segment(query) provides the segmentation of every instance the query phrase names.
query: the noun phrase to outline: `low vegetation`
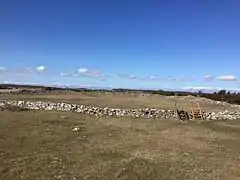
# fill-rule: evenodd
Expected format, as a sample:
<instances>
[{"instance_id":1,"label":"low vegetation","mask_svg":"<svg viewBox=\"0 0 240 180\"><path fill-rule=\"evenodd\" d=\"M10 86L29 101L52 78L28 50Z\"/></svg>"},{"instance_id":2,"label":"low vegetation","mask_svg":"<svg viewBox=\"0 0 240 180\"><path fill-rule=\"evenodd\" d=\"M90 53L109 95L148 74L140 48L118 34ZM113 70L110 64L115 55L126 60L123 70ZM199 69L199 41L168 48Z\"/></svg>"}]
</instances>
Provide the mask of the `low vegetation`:
<instances>
[{"instance_id":1,"label":"low vegetation","mask_svg":"<svg viewBox=\"0 0 240 180\"><path fill-rule=\"evenodd\" d=\"M240 179L240 121L212 122L194 122L184 123L172 120L164 121L149 120L125 118L98 118L90 116L73 113L36 111L18 112L0 111L0 179L7 180L17 179L20 180L40 180L67 179L71 180L78 179L90 180L95 179L107 180L111 179L122 180L173 180L177 179L186 180L226 180L236 180Z\"/></svg>"}]
</instances>

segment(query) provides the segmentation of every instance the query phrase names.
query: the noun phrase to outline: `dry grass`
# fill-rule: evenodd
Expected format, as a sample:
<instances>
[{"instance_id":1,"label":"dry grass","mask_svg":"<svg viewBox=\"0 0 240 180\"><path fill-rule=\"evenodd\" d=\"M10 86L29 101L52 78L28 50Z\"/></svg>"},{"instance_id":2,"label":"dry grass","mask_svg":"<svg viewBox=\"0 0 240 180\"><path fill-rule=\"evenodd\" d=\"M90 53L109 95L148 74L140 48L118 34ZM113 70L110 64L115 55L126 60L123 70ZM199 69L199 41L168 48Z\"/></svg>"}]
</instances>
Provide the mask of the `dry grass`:
<instances>
[{"instance_id":1,"label":"dry grass","mask_svg":"<svg viewBox=\"0 0 240 180\"><path fill-rule=\"evenodd\" d=\"M32 95L12 95L0 94L0 99L29 100L47 101L52 102L63 102L80 104L87 105L93 105L103 107L109 106L113 107L122 108L156 108L171 109L175 107L175 98L171 98L164 96L157 95L147 96L139 96L135 97L131 96L112 95L114 94L106 95L100 95L88 94L69 92L64 93L54 94ZM217 111L226 110L227 108L222 106L218 106L209 104L201 104L203 111ZM178 107L184 108L188 110L191 109L192 104L187 100L182 99L184 98L176 98Z\"/></svg>"},{"instance_id":2,"label":"dry grass","mask_svg":"<svg viewBox=\"0 0 240 180\"><path fill-rule=\"evenodd\" d=\"M222 122L182 123L178 121L165 121L122 118L100 118L74 113L48 112L38 111L16 112L0 111L0 180L42 180L64 179L94 180L92 179L107 180L169 180L173 179L186 180L235 180L240 179L240 122L236 121ZM72 128L76 126L79 127L79 131L73 133Z\"/></svg>"},{"instance_id":3,"label":"dry grass","mask_svg":"<svg viewBox=\"0 0 240 180\"><path fill-rule=\"evenodd\" d=\"M0 89L0 93L12 92L16 92L20 90L21 89Z\"/></svg>"}]
</instances>

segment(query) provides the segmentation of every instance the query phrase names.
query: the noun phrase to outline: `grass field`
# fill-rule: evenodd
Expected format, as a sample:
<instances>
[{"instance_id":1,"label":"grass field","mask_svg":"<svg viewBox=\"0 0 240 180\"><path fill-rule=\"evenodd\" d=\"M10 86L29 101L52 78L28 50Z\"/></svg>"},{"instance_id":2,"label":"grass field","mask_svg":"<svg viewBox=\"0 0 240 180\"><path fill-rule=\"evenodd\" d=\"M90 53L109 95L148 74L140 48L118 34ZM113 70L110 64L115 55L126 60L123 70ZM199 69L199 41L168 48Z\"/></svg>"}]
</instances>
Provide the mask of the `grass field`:
<instances>
[{"instance_id":1,"label":"grass field","mask_svg":"<svg viewBox=\"0 0 240 180\"><path fill-rule=\"evenodd\" d=\"M36 111L16 112L0 111L0 180L51 180L55 179L66 180L91 180L95 179L104 180L172 180L240 180L240 121L212 122L196 122L184 123L172 120L151 120L123 118L100 118L74 113L52 112ZM80 131L72 132L73 127L78 127Z\"/></svg>"},{"instance_id":2,"label":"grass field","mask_svg":"<svg viewBox=\"0 0 240 180\"><path fill-rule=\"evenodd\" d=\"M178 108L183 108L187 110L191 110L192 105L188 100L184 100L184 97L179 97L173 98L165 96L158 95L146 96L138 96L136 97L124 95L115 95L111 94L107 95L100 95L88 94L72 92L68 92L64 93L51 94L35 95L16 95L0 94L0 99L2 100L6 99L21 100L48 101L49 102L62 102L79 104L84 105L90 105L104 107L128 108L154 108L171 109L175 108L175 102L177 102ZM199 102L202 107L203 111L222 111L228 109L227 107L219 105L209 104L203 103ZM192 99L196 99L197 103L197 97Z\"/></svg>"}]
</instances>

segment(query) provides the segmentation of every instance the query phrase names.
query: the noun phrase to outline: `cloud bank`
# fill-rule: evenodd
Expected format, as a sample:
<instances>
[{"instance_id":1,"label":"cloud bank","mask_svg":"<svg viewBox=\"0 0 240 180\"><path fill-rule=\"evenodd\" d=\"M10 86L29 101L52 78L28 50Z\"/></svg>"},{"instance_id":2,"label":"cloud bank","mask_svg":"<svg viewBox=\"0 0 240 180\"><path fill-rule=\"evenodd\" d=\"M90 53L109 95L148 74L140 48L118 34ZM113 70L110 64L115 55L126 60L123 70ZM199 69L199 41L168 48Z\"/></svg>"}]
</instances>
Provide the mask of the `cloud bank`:
<instances>
[{"instance_id":1,"label":"cloud bank","mask_svg":"<svg viewBox=\"0 0 240 180\"><path fill-rule=\"evenodd\" d=\"M221 76L220 76L216 79L223 81L237 81L237 77L233 75L223 75Z\"/></svg>"},{"instance_id":2,"label":"cloud bank","mask_svg":"<svg viewBox=\"0 0 240 180\"><path fill-rule=\"evenodd\" d=\"M212 75L208 75L204 76L204 81L212 81L216 79L216 80L225 81L237 81L237 77L233 75L221 75L217 77L216 77Z\"/></svg>"},{"instance_id":3,"label":"cloud bank","mask_svg":"<svg viewBox=\"0 0 240 180\"><path fill-rule=\"evenodd\" d=\"M79 74L82 75L87 76L98 77L102 76L102 73L100 71L88 69L86 68L79 68L78 71Z\"/></svg>"},{"instance_id":4,"label":"cloud bank","mask_svg":"<svg viewBox=\"0 0 240 180\"><path fill-rule=\"evenodd\" d=\"M75 71L71 72L64 72L60 73L60 76L65 77L76 77L80 78L83 77L96 78L102 81L106 81L108 78L108 76L104 75L101 71L89 69L87 68L80 68Z\"/></svg>"},{"instance_id":5,"label":"cloud bank","mask_svg":"<svg viewBox=\"0 0 240 180\"><path fill-rule=\"evenodd\" d=\"M46 71L46 67L44 66L38 66L34 68L33 67L19 68L12 68L0 67L0 73L16 74L18 75L25 74L38 73L42 73Z\"/></svg>"},{"instance_id":6,"label":"cloud bank","mask_svg":"<svg viewBox=\"0 0 240 180\"><path fill-rule=\"evenodd\" d=\"M69 72L64 72L60 73L60 72L53 74L54 78L64 77L68 77L81 78L78 80L71 80L73 84L75 81L81 82L80 79L84 77L83 81L91 82L92 79L94 83L98 81L101 82L106 81L106 83L117 83L118 85L118 79L119 83L127 82L128 86L133 86L130 81L133 81L134 83L138 82L139 84L144 83L147 85L149 82L149 86L153 86L152 84L164 86L164 83L177 83L181 84L182 83L186 85L186 81L189 86L196 80L189 77L185 77L163 76L159 76L158 74L146 76L139 76L129 73L130 74L122 73L115 73L108 75L105 74L99 70L86 68L87 67L81 67ZM29 79L35 74L39 75L44 74L49 71L47 67L43 65L34 67L18 68L11 68L0 66L0 75L5 78L4 74L8 75L6 77L10 79L17 77L13 75L30 75L27 77L29 81L34 81L34 79ZM205 82L212 82L214 83L218 81L224 81L221 83L228 82L233 82L239 79L234 75L224 75L216 76L209 74L197 80L199 83L204 81ZM194 87L186 87L192 89L213 89L213 87L204 87L204 83L199 85L201 86ZM64 82L64 79L59 79L58 82ZM129 81L125 81L123 79L128 79ZM215 87L215 89L220 89L219 87ZM122 80L116 78L122 78ZM46 78L44 81L48 81ZM176 85L171 85L174 86Z\"/></svg>"}]
</instances>

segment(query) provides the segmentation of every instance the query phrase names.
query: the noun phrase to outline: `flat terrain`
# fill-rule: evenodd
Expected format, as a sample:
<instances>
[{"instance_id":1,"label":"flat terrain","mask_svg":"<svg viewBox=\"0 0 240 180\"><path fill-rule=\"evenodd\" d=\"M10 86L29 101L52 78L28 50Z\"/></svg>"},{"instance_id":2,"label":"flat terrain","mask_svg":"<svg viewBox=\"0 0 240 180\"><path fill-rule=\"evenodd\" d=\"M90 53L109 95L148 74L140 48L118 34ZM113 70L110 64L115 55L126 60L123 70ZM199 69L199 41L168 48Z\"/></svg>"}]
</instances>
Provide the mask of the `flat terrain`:
<instances>
[{"instance_id":1,"label":"flat terrain","mask_svg":"<svg viewBox=\"0 0 240 180\"><path fill-rule=\"evenodd\" d=\"M20 90L18 89L0 89L0 93L7 92L16 92Z\"/></svg>"},{"instance_id":2,"label":"flat terrain","mask_svg":"<svg viewBox=\"0 0 240 180\"><path fill-rule=\"evenodd\" d=\"M74 113L51 112L37 111L16 112L0 111L0 180L52 180L56 179L65 180L91 180L95 179L104 180L195 180L240 180L240 121L212 122L196 122L184 123L172 120L154 120L122 118L100 118ZM75 126L79 128L76 132L72 130Z\"/></svg>"},{"instance_id":3,"label":"flat terrain","mask_svg":"<svg viewBox=\"0 0 240 180\"><path fill-rule=\"evenodd\" d=\"M128 108L152 108L173 109L175 106L176 101L178 108L184 108L187 110L191 110L192 105L191 102L198 102L198 98L194 97L189 98L183 97L170 97L158 95L141 95L135 96L137 95L115 94L95 94L91 93L69 92L61 93L52 94L34 95L20 95L4 94L0 94L0 100L8 99L19 100L28 100L54 102L62 102L79 104L84 105L88 105L104 107ZM224 106L200 102L199 102L203 110L207 112L210 111L222 111L230 108Z\"/></svg>"}]
</instances>

